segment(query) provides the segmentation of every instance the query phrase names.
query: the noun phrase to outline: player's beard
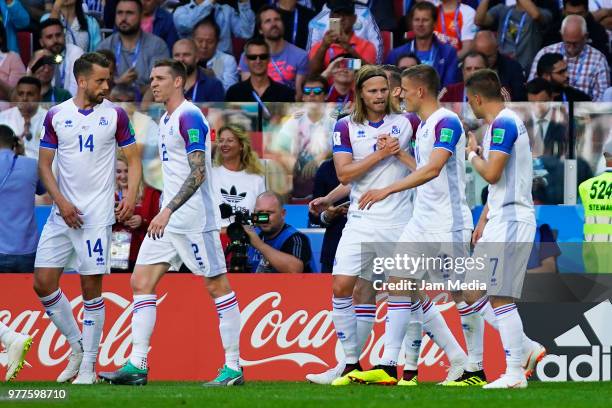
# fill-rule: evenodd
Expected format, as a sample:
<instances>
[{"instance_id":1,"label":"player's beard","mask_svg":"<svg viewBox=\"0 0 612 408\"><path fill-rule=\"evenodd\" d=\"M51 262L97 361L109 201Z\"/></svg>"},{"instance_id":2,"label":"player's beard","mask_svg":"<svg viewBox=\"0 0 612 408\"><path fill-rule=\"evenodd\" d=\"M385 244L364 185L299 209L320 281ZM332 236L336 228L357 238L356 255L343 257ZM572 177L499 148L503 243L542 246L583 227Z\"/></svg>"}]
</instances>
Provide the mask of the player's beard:
<instances>
[{"instance_id":1,"label":"player's beard","mask_svg":"<svg viewBox=\"0 0 612 408\"><path fill-rule=\"evenodd\" d=\"M97 105L98 104L102 103L105 97L106 97L106 93L94 93L86 92L86 96L89 101L90 102Z\"/></svg>"}]
</instances>

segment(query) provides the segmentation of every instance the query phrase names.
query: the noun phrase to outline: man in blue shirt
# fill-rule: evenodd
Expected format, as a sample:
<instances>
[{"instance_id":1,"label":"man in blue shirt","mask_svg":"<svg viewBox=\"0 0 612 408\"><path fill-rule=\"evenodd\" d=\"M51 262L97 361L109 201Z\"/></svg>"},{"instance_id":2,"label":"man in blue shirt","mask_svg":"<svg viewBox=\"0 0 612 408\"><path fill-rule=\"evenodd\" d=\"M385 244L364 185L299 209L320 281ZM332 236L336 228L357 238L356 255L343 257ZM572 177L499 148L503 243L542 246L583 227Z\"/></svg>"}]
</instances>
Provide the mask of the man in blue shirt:
<instances>
[{"instance_id":1,"label":"man in blue shirt","mask_svg":"<svg viewBox=\"0 0 612 408\"><path fill-rule=\"evenodd\" d=\"M25 29L30 25L30 18L28 13L19 0L7 0L5 1L0 1L0 12L1 14L0 18L1 22L4 26L6 33L6 43L9 51L20 52L17 39L17 31Z\"/></svg>"},{"instance_id":2,"label":"man in blue shirt","mask_svg":"<svg viewBox=\"0 0 612 408\"><path fill-rule=\"evenodd\" d=\"M172 55L174 59L180 61L186 66L187 72L187 79L185 83L185 98L193 102L223 102L225 98L225 91L220 80L212 75L207 75L203 70L198 67L196 45L192 39L181 39L176 42L172 51Z\"/></svg>"},{"instance_id":3,"label":"man in blue shirt","mask_svg":"<svg viewBox=\"0 0 612 408\"><path fill-rule=\"evenodd\" d=\"M38 242L38 234L34 214L34 206L35 194L42 194L46 191L38 179L37 163L35 159L18 156L15 152L19 142L11 128L5 125L0 125L0 194L3 198L3 208L0 212L0 272L33 272L36 249Z\"/></svg>"},{"instance_id":4,"label":"man in blue shirt","mask_svg":"<svg viewBox=\"0 0 612 408\"><path fill-rule=\"evenodd\" d=\"M386 64L396 65L400 56L411 53L416 54L423 64L431 65L437 72L440 78L442 88L459 81L458 58L455 50L451 45L440 42L434 34L434 28L436 24L438 11L435 6L428 2L419 2L413 7L411 21L415 38L406 44L392 50L385 61Z\"/></svg>"}]
</instances>

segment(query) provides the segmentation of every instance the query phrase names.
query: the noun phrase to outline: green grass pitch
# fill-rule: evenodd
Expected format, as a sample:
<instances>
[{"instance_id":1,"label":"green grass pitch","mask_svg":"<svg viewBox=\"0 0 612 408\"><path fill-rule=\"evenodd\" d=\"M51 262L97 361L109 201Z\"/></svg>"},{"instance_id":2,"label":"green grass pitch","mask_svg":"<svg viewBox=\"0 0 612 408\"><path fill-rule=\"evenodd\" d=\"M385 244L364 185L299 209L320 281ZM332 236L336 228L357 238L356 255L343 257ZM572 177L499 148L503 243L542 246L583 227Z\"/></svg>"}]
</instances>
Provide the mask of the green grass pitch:
<instances>
[{"instance_id":1,"label":"green grass pitch","mask_svg":"<svg viewBox=\"0 0 612 408\"><path fill-rule=\"evenodd\" d=\"M523 390L485 390L474 388L448 388L424 383L416 387L393 387L354 385L342 387L321 386L307 383L285 382L252 382L240 387L214 389L202 387L201 383L187 382L153 382L143 387L113 386L106 384L97 384L93 386L78 386L36 382L17 382L0 384L0 407L39 407L43 406L87 408L94 407L148 408L161 407L308 407L347 407L352 408L373 407L458 408L462 407L477 408L491 407L496 408L508 407L533 408L553 407L557 408L612 407L612 382L588 383L549 383L531 382L528 388ZM65 389L69 397L62 401L8 401L6 398L10 389Z\"/></svg>"}]
</instances>

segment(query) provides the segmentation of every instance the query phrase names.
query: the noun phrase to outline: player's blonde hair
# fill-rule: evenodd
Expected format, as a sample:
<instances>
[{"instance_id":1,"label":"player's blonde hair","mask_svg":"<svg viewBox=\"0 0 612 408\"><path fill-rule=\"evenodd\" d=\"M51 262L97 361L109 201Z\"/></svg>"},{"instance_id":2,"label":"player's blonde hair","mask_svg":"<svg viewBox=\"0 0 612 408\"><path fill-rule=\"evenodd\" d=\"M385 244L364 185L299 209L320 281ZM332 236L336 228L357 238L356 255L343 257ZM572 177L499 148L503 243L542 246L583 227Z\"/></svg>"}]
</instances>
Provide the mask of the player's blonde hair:
<instances>
[{"instance_id":1,"label":"player's blonde hair","mask_svg":"<svg viewBox=\"0 0 612 408\"><path fill-rule=\"evenodd\" d=\"M226 124L219 129L217 133L217 138L226 130L230 131L237 139L242 148L240 157L241 169L250 174L264 175L264 170L257 154L252 148L249 135L244 127L236 124ZM215 167L221 166L223 163L223 159L218 148L217 148L215 152L213 163Z\"/></svg>"},{"instance_id":2,"label":"player's blonde hair","mask_svg":"<svg viewBox=\"0 0 612 408\"><path fill-rule=\"evenodd\" d=\"M369 79L376 77L380 77L384 78L388 85L387 77L385 71L378 66L372 65L363 65L357 72L355 76L355 101L353 111L351 118L353 122L361 124L366 122L367 118L367 109L362 97L362 92L363 84ZM385 104L385 114L392 114L391 96L390 91Z\"/></svg>"}]
</instances>

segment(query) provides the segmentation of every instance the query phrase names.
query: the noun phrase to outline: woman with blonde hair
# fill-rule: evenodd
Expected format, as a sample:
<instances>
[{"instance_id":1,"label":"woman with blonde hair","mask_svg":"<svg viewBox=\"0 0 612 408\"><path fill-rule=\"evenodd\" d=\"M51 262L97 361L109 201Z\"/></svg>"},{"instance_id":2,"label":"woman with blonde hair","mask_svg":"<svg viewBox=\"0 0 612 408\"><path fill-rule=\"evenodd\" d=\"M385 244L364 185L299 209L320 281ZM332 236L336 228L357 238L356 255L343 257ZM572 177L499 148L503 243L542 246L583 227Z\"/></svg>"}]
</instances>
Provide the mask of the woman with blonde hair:
<instances>
[{"instance_id":1,"label":"woman with blonde hair","mask_svg":"<svg viewBox=\"0 0 612 408\"><path fill-rule=\"evenodd\" d=\"M252 149L249 133L241 126L234 124L226 124L217 131L216 150L213 162L212 177L217 195L218 204L227 203L235 209L247 209L253 212L257 196L266 190L264 170L258 156ZM229 220L225 219L221 221L223 229L228 226Z\"/></svg>"}]
</instances>

